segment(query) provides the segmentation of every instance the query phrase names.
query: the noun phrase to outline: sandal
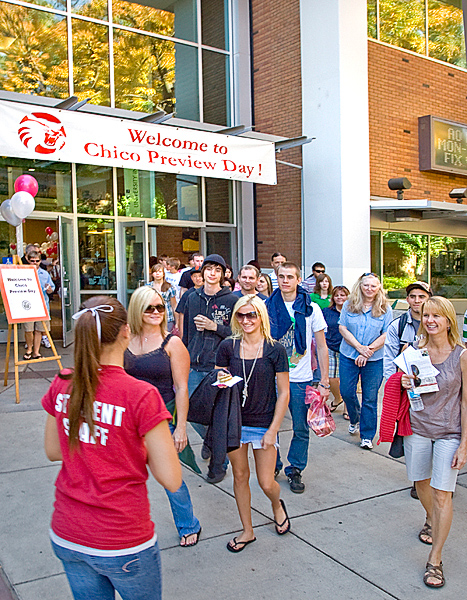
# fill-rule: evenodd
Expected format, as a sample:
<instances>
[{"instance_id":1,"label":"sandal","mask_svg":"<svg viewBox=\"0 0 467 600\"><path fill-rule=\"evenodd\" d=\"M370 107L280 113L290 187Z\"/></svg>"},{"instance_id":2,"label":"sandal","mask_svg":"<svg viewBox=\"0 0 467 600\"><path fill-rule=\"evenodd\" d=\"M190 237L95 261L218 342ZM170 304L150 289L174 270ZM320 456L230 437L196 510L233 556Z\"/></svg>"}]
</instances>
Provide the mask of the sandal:
<instances>
[{"instance_id":1,"label":"sandal","mask_svg":"<svg viewBox=\"0 0 467 600\"><path fill-rule=\"evenodd\" d=\"M342 398L336 405L333 400L330 405L330 413L335 412L335 411L343 402Z\"/></svg>"},{"instance_id":2,"label":"sandal","mask_svg":"<svg viewBox=\"0 0 467 600\"><path fill-rule=\"evenodd\" d=\"M237 541L237 537L235 537L227 543L227 548L230 552L237 553L243 551L243 550L246 546L247 545L252 543L256 541L256 537L250 540L243 542L245 541Z\"/></svg>"},{"instance_id":3,"label":"sandal","mask_svg":"<svg viewBox=\"0 0 467 600\"><path fill-rule=\"evenodd\" d=\"M425 522L425 523L418 535L419 540L423 543L428 545L432 545L432 526Z\"/></svg>"},{"instance_id":4,"label":"sandal","mask_svg":"<svg viewBox=\"0 0 467 600\"><path fill-rule=\"evenodd\" d=\"M37 355L34 356L33 354L31 357L32 360L42 359L42 355L39 354Z\"/></svg>"},{"instance_id":5,"label":"sandal","mask_svg":"<svg viewBox=\"0 0 467 600\"><path fill-rule=\"evenodd\" d=\"M350 418L347 412L348 411L344 411L343 415L343 419L348 421L349 419L350 421Z\"/></svg>"},{"instance_id":6,"label":"sandal","mask_svg":"<svg viewBox=\"0 0 467 600\"><path fill-rule=\"evenodd\" d=\"M27 352L23 355L23 359L26 360L31 360L32 358L32 350L31 352Z\"/></svg>"},{"instance_id":7,"label":"sandal","mask_svg":"<svg viewBox=\"0 0 467 600\"><path fill-rule=\"evenodd\" d=\"M289 519L285 504L281 498L280 501L283 510L285 514L285 518L283 522L282 523L278 523L274 520L276 532L279 535L283 535L289 532L291 527L290 519ZM282 528L288 521L288 525L284 531L279 531L279 528Z\"/></svg>"},{"instance_id":8,"label":"sandal","mask_svg":"<svg viewBox=\"0 0 467 600\"><path fill-rule=\"evenodd\" d=\"M198 542L200 537L201 529L201 527L198 532L194 532L189 534L182 535L180 542L184 541L185 543L184 544L180 543L181 548L182 547L191 547L195 546ZM196 540L190 543L186 543L188 538L192 536L196 536Z\"/></svg>"},{"instance_id":9,"label":"sandal","mask_svg":"<svg viewBox=\"0 0 467 600\"><path fill-rule=\"evenodd\" d=\"M429 587L435 588L439 588L443 587L445 583L445 579L443 573L443 566L442 562L438 565L433 565L427 561L425 573L423 579L424 584ZM436 580L436 582L431 582L427 581L431 578Z\"/></svg>"}]
</instances>

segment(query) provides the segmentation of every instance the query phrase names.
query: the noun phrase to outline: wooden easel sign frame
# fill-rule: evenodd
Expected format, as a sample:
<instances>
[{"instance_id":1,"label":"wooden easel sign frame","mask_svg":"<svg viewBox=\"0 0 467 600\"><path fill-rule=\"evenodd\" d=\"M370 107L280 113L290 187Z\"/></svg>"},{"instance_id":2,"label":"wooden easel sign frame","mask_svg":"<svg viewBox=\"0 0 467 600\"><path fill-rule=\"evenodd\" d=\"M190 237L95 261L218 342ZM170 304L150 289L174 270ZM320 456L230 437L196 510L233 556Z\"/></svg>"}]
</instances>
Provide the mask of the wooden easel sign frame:
<instances>
[{"instance_id":1,"label":"wooden easel sign frame","mask_svg":"<svg viewBox=\"0 0 467 600\"><path fill-rule=\"evenodd\" d=\"M16 403L20 403L19 388L19 365L56 360L61 370L62 368L61 361L47 327L46 323L49 319L49 315L41 287L36 267L32 266L14 264L16 265L0 265L0 290L3 301L8 322L8 333L6 355L4 385L7 386L12 325L14 336L14 364L16 395ZM53 356L28 360L19 360L18 323L41 321L51 346Z\"/></svg>"}]
</instances>

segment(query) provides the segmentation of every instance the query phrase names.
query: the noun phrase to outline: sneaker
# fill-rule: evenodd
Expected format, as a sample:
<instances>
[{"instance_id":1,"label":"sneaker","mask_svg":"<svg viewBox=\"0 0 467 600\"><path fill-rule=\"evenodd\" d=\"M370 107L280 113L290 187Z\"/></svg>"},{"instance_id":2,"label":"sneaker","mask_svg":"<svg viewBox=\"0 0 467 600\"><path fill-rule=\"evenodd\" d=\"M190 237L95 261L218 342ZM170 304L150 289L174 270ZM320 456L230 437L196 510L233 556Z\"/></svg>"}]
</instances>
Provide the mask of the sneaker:
<instances>
[{"instance_id":1,"label":"sneaker","mask_svg":"<svg viewBox=\"0 0 467 600\"><path fill-rule=\"evenodd\" d=\"M373 444L371 440L367 439L362 439L360 446L362 449L371 450L373 449Z\"/></svg>"},{"instance_id":2,"label":"sneaker","mask_svg":"<svg viewBox=\"0 0 467 600\"><path fill-rule=\"evenodd\" d=\"M349 424L349 429L348 427L349 434L354 435L359 431L359 423L355 424L356 425Z\"/></svg>"},{"instance_id":3,"label":"sneaker","mask_svg":"<svg viewBox=\"0 0 467 600\"><path fill-rule=\"evenodd\" d=\"M206 461L210 459L211 457L211 450L203 443L202 449L201 452L201 458Z\"/></svg>"},{"instance_id":4,"label":"sneaker","mask_svg":"<svg viewBox=\"0 0 467 600\"><path fill-rule=\"evenodd\" d=\"M41 343L44 347L49 348L51 348L51 345L47 337L48 336L42 336Z\"/></svg>"},{"instance_id":5,"label":"sneaker","mask_svg":"<svg viewBox=\"0 0 467 600\"><path fill-rule=\"evenodd\" d=\"M206 478L206 482L212 484L216 484L222 482L226 475L226 471L224 471L218 475L213 476L207 475Z\"/></svg>"},{"instance_id":6,"label":"sneaker","mask_svg":"<svg viewBox=\"0 0 467 600\"><path fill-rule=\"evenodd\" d=\"M302 481L301 471L297 467L292 467L290 472L287 476L291 491L295 493L303 493L305 489L305 485Z\"/></svg>"}]
</instances>

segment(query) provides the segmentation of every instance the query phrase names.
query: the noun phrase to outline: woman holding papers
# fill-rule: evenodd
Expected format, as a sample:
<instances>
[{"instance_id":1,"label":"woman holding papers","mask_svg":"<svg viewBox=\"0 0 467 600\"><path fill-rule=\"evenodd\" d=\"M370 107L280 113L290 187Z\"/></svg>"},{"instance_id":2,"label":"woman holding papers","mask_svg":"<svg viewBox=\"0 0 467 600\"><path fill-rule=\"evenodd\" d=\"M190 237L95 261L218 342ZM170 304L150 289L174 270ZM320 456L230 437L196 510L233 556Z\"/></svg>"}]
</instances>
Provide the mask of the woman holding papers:
<instances>
[{"instance_id":1,"label":"woman holding papers","mask_svg":"<svg viewBox=\"0 0 467 600\"><path fill-rule=\"evenodd\" d=\"M234 481L234 493L243 528L242 533L227 543L227 550L236 553L242 551L247 545L255 541L251 515L251 498L249 479L248 445L252 444L258 482L263 491L271 501L276 531L280 536L290 531L290 523L284 502L280 498L280 487L274 478L276 458L277 435L288 405L289 396L288 360L284 347L271 338L268 314L263 301L254 295L245 295L235 305L231 321L232 337L221 342L217 353L216 368L220 368L218 380L221 385L227 385L231 375L241 377L240 388L240 395L242 399L242 431L240 448L228 454L232 466Z\"/></svg>"},{"instance_id":2,"label":"woman holding papers","mask_svg":"<svg viewBox=\"0 0 467 600\"><path fill-rule=\"evenodd\" d=\"M426 512L426 522L419 535L420 542L432 545L423 580L428 587L441 587L445 584L441 553L450 529L452 518L452 494L455 488L458 471L465 465L467 457L467 354L460 341L455 309L449 300L435 296L426 300L422 308L422 316L419 333L421 338L418 348L427 350L432 363L440 373L436 377L439 391L420 394L424 408L418 411L410 410L410 420L412 435L404 437L404 447L408 477L415 482L418 496ZM402 375L402 386L406 389L411 389L415 376Z\"/></svg>"}]
</instances>

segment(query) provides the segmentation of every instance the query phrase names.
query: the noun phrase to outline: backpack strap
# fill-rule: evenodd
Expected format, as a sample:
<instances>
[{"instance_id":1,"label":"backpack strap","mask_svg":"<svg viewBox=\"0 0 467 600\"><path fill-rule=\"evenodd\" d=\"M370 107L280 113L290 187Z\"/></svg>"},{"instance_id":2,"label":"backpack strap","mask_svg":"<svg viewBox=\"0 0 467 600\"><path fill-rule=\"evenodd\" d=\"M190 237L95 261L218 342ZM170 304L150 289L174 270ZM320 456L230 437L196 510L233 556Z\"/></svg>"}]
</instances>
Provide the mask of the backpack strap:
<instances>
[{"instance_id":1,"label":"backpack strap","mask_svg":"<svg viewBox=\"0 0 467 600\"><path fill-rule=\"evenodd\" d=\"M407 310L404 314L399 317L398 328L398 337L400 342L401 342L402 335L405 328L408 322L408 312ZM400 343L399 347L399 355L402 351L402 349L405 344L406 343Z\"/></svg>"}]
</instances>

